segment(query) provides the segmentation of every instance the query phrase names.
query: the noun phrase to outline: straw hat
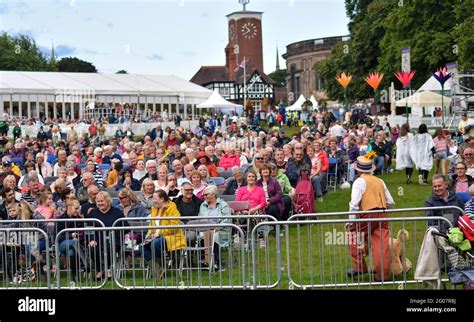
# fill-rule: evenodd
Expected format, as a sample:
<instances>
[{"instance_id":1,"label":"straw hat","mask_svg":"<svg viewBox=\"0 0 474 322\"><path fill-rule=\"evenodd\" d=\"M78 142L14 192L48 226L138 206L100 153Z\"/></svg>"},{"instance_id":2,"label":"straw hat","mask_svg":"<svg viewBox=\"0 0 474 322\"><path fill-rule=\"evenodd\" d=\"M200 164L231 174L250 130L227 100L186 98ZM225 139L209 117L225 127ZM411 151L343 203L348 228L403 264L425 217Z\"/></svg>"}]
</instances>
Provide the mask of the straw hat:
<instances>
[{"instance_id":1,"label":"straw hat","mask_svg":"<svg viewBox=\"0 0 474 322\"><path fill-rule=\"evenodd\" d=\"M356 163L354 165L354 169L358 171L359 172L365 173L369 173L373 172L376 168L374 164L373 165L373 161L365 156L359 156L357 159Z\"/></svg>"}]
</instances>

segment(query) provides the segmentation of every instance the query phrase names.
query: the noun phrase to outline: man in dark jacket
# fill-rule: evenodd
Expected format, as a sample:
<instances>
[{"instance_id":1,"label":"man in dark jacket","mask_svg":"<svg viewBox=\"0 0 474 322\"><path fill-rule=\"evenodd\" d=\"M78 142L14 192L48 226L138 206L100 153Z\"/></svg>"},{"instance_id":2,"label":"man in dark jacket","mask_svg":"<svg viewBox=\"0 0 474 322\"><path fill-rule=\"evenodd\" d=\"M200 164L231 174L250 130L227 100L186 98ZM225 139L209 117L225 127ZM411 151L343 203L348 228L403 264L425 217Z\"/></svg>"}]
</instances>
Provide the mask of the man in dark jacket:
<instances>
[{"instance_id":1,"label":"man in dark jacket","mask_svg":"<svg viewBox=\"0 0 474 322\"><path fill-rule=\"evenodd\" d=\"M243 177L243 173L241 168L236 166L232 168L232 172L233 178L227 185L225 190L222 195L232 195L236 194L236 191L242 186L246 186L247 184L245 178Z\"/></svg>"},{"instance_id":2,"label":"man in dark jacket","mask_svg":"<svg viewBox=\"0 0 474 322\"><path fill-rule=\"evenodd\" d=\"M183 180L183 183L181 184L182 194L181 196L177 197L174 201L182 217L194 216L198 217L200 207L203 202L204 201L196 197L193 193L193 186L189 180ZM189 220L181 220L185 223Z\"/></svg>"},{"instance_id":3,"label":"man in dark jacket","mask_svg":"<svg viewBox=\"0 0 474 322\"><path fill-rule=\"evenodd\" d=\"M306 160L305 157L304 150L302 149L296 149L295 147L294 157L290 159L287 170L290 166L294 168L297 175L297 180L298 182L301 178L301 171L306 171L309 177L311 173L311 161ZM291 184L293 185L292 179L289 178Z\"/></svg>"},{"instance_id":4,"label":"man in dark jacket","mask_svg":"<svg viewBox=\"0 0 474 322\"><path fill-rule=\"evenodd\" d=\"M377 156L375 160L376 171L375 172L376 175L380 174L382 170L384 167L385 163L389 158L388 151L391 151L384 140L383 134L379 132L376 134L376 138L375 142L370 143L373 151L377 153Z\"/></svg>"},{"instance_id":5,"label":"man in dark jacket","mask_svg":"<svg viewBox=\"0 0 474 322\"><path fill-rule=\"evenodd\" d=\"M464 205L458 196L453 192L448 190L448 183L446 177L443 175L438 174L433 176L432 183L433 189L433 193L425 202L425 207L436 207L455 206L464 209ZM447 209L445 210L429 210L425 211L425 216L437 216L444 217L450 220L453 225L457 226L459 217L462 216L462 211L454 209ZM444 221L438 221L432 220L428 222L428 226L438 226L438 228L441 232L445 232L450 226Z\"/></svg>"}]
</instances>

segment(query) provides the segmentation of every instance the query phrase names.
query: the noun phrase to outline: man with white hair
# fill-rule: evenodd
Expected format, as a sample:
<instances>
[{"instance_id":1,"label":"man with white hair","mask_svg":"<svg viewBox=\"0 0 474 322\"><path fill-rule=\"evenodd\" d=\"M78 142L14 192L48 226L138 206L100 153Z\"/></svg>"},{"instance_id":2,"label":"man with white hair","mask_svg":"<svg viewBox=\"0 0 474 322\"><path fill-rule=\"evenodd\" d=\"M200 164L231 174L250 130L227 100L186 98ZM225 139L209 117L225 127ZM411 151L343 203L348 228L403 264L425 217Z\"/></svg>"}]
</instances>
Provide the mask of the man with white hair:
<instances>
[{"instance_id":1,"label":"man with white hair","mask_svg":"<svg viewBox=\"0 0 474 322\"><path fill-rule=\"evenodd\" d=\"M104 164L111 164L112 159L118 159L122 164L123 162L123 160L121 156L115 153L114 153L113 149L111 145L106 145L104 148L104 154L102 162Z\"/></svg>"},{"instance_id":2,"label":"man with white hair","mask_svg":"<svg viewBox=\"0 0 474 322\"><path fill-rule=\"evenodd\" d=\"M67 154L66 150L62 149L60 149L57 154L57 161L53 168L53 174L54 176L58 176L58 171L60 167L65 167L67 160Z\"/></svg>"},{"instance_id":3,"label":"man with white hair","mask_svg":"<svg viewBox=\"0 0 474 322\"><path fill-rule=\"evenodd\" d=\"M81 204L83 204L87 202L89 198L87 190L90 186L94 185L94 177L92 173L90 172L84 172L82 176L82 180L81 181L82 185L77 191L76 196L80 203Z\"/></svg>"},{"instance_id":4,"label":"man with white hair","mask_svg":"<svg viewBox=\"0 0 474 322\"><path fill-rule=\"evenodd\" d=\"M186 164L184 167L184 174L187 179L191 180L191 173L196 169L190 164Z\"/></svg>"},{"instance_id":5,"label":"man with white hair","mask_svg":"<svg viewBox=\"0 0 474 322\"><path fill-rule=\"evenodd\" d=\"M145 165L145 166L147 173L146 175L141 178L139 182L141 187L143 181L147 178L149 178L153 180L154 181L158 180L157 169L157 165L155 160L148 160Z\"/></svg>"},{"instance_id":6,"label":"man with white hair","mask_svg":"<svg viewBox=\"0 0 474 322\"><path fill-rule=\"evenodd\" d=\"M177 180L184 178L183 170L183 166L180 160L178 159L177 159L172 162L172 168L174 172L174 174Z\"/></svg>"}]
</instances>

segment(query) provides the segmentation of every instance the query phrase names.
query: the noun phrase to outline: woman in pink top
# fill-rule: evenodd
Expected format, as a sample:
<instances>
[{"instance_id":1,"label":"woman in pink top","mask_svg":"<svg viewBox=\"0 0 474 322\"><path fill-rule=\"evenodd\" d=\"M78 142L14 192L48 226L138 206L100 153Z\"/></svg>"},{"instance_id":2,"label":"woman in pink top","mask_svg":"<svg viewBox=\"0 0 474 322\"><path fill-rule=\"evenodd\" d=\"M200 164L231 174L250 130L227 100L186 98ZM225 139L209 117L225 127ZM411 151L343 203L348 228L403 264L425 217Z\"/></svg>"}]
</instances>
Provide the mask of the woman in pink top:
<instances>
[{"instance_id":1,"label":"woman in pink top","mask_svg":"<svg viewBox=\"0 0 474 322\"><path fill-rule=\"evenodd\" d=\"M435 132L433 138L435 150L435 168L434 173L437 174L441 163L441 173L446 176L446 161L448 157L448 143L447 139L444 134L442 128L438 128Z\"/></svg>"},{"instance_id":2,"label":"woman in pink top","mask_svg":"<svg viewBox=\"0 0 474 322\"><path fill-rule=\"evenodd\" d=\"M247 181L247 186L242 186L237 190L236 201L248 201L250 205L250 209L249 210L250 214L254 214L265 208L266 204L265 192L263 188L256 185L257 176L253 171L249 170L246 177Z\"/></svg>"}]
</instances>

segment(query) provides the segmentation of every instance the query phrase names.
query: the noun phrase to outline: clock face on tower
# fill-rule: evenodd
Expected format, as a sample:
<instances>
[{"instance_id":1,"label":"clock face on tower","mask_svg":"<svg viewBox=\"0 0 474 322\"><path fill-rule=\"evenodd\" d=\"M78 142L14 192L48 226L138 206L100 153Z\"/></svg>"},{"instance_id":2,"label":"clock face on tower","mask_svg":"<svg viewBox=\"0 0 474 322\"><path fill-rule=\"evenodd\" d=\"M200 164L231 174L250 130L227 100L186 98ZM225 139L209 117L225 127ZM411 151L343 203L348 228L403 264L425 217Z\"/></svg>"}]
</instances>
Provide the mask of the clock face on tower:
<instances>
[{"instance_id":1,"label":"clock face on tower","mask_svg":"<svg viewBox=\"0 0 474 322\"><path fill-rule=\"evenodd\" d=\"M242 26L241 30L242 34L245 38L250 39L254 38L257 34L257 27L252 23L246 23Z\"/></svg>"}]
</instances>

